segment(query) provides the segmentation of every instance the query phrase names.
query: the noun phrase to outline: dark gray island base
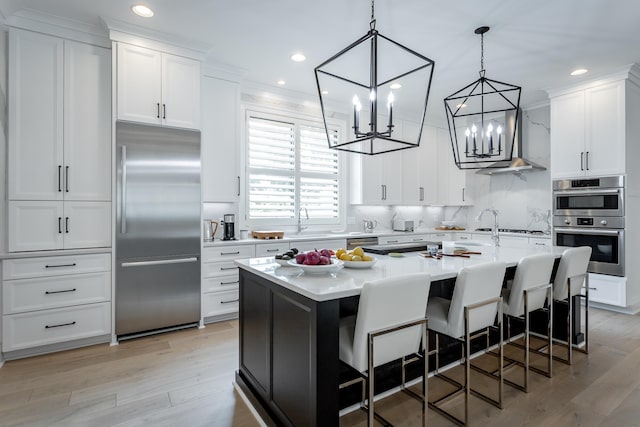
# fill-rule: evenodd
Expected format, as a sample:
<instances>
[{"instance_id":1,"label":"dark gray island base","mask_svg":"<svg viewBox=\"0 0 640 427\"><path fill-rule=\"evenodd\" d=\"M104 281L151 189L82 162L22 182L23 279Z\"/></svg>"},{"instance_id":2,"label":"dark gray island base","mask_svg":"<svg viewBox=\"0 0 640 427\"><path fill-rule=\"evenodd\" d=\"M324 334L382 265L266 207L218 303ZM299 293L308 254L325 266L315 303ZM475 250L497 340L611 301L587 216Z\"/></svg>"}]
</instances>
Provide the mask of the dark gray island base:
<instances>
[{"instance_id":1,"label":"dark gray island base","mask_svg":"<svg viewBox=\"0 0 640 427\"><path fill-rule=\"evenodd\" d=\"M338 333L340 300L317 302L284 288L250 272L240 269L240 363L236 378L238 385L253 395L261 409L279 425L292 426L337 426L339 418L339 372Z\"/></svg>"},{"instance_id":2,"label":"dark gray island base","mask_svg":"<svg viewBox=\"0 0 640 427\"><path fill-rule=\"evenodd\" d=\"M359 387L339 391L340 376L345 374L344 366L339 360L338 333L340 317L356 312L359 291L350 292L336 291L336 298L313 298L303 295L306 291L297 292L278 282L280 278L271 280L274 267L269 271L262 261L260 268L240 268L239 346L239 369L236 374L236 382L268 424L288 426L339 426L339 409L359 402ZM393 362L376 370L376 393L398 386L400 378L399 363ZM456 360L460 357L459 343L441 338L441 367ZM455 277L434 276L430 294L450 297ZM566 306L554 305L554 336L561 338L566 335ZM344 271L337 273L338 278L313 277L317 284L324 280L330 285L334 285L345 277L354 276L356 281L369 280L369 276L357 277L371 273ZM546 318L540 315L531 328L546 332ZM420 362L409 373L409 378L421 376ZM472 345L473 352L486 347L486 341L482 339ZM283 279L287 284L296 283L297 278ZM577 316L574 320L574 332L580 323ZM521 333L520 327L512 330L513 334ZM301 283L308 280L302 275L299 279ZM435 345L431 336L430 348ZM434 361L430 359L430 366L435 367ZM574 335L574 342L581 338ZM512 275L515 268L508 269ZM388 265L387 275L392 267Z\"/></svg>"}]
</instances>

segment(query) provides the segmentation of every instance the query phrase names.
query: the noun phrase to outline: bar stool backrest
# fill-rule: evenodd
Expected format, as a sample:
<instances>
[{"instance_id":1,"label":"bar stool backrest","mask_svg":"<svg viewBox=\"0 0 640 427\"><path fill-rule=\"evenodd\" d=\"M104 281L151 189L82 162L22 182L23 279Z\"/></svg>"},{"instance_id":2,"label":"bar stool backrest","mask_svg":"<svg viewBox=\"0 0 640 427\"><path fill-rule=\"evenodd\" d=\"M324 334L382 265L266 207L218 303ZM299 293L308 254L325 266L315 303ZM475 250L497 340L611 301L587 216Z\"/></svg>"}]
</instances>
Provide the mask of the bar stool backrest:
<instances>
[{"instance_id":1,"label":"bar stool backrest","mask_svg":"<svg viewBox=\"0 0 640 427\"><path fill-rule=\"evenodd\" d=\"M505 314L518 317L524 315L524 291L534 287L550 283L555 259L554 254L537 254L522 258L518 263L505 310ZM528 300L528 311L531 311L543 308L547 295L546 290L541 290L537 292L530 292Z\"/></svg>"},{"instance_id":2,"label":"bar stool backrest","mask_svg":"<svg viewBox=\"0 0 640 427\"><path fill-rule=\"evenodd\" d=\"M500 296L506 268L506 264L502 262L493 262L464 268L458 273L448 314L447 335L457 338L463 337L465 333L464 312L465 307ZM493 325L497 314L498 307L497 303L487 305L471 311L470 316L470 332L474 332L487 327Z\"/></svg>"},{"instance_id":3,"label":"bar stool backrest","mask_svg":"<svg viewBox=\"0 0 640 427\"><path fill-rule=\"evenodd\" d=\"M364 283L360 297L354 332L353 351L353 367L362 372L368 369L367 359L368 355L368 333L416 320L424 319L426 315L426 309L431 280L431 275L424 273L417 273L408 275L392 277ZM377 337L375 341L374 367L387 363L418 351L421 339L421 326L416 326Z\"/></svg>"},{"instance_id":4,"label":"bar stool backrest","mask_svg":"<svg viewBox=\"0 0 640 427\"><path fill-rule=\"evenodd\" d=\"M568 279L586 274L591 254L591 247L583 246L584 247L569 248L564 251L560 260L554 281L553 288L554 299L559 300L565 300L568 296L567 284ZM571 297L580 294L585 277L581 277L576 280L573 280L571 284Z\"/></svg>"}]
</instances>

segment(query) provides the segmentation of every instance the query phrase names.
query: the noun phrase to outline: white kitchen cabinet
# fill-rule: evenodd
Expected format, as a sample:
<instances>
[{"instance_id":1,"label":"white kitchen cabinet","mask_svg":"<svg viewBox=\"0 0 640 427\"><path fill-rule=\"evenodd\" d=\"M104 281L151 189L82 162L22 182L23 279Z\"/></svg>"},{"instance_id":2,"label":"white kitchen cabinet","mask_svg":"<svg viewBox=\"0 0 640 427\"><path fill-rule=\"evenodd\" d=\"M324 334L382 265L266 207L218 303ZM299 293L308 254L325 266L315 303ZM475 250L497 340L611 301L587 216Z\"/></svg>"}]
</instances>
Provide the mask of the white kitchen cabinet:
<instances>
[{"instance_id":1,"label":"white kitchen cabinet","mask_svg":"<svg viewBox=\"0 0 640 427\"><path fill-rule=\"evenodd\" d=\"M589 273L589 296L590 302L600 303L605 304L622 307L626 307L628 305L626 291L627 283L627 277L621 277ZM585 292L583 288L582 295Z\"/></svg>"},{"instance_id":2,"label":"white kitchen cabinet","mask_svg":"<svg viewBox=\"0 0 640 427\"><path fill-rule=\"evenodd\" d=\"M540 246L553 246L550 238L531 238L531 236L528 240L529 245Z\"/></svg>"},{"instance_id":3,"label":"white kitchen cabinet","mask_svg":"<svg viewBox=\"0 0 640 427\"><path fill-rule=\"evenodd\" d=\"M9 39L9 145L8 180L9 200L80 200L109 201L111 197L111 70L109 50L37 33L11 28Z\"/></svg>"},{"instance_id":4,"label":"white kitchen cabinet","mask_svg":"<svg viewBox=\"0 0 640 427\"><path fill-rule=\"evenodd\" d=\"M64 105L64 200L83 201L111 201L111 196L111 66L111 52L107 49L65 40Z\"/></svg>"},{"instance_id":5,"label":"white kitchen cabinet","mask_svg":"<svg viewBox=\"0 0 640 427\"><path fill-rule=\"evenodd\" d=\"M427 242L432 241L430 234L416 234L410 233L405 235L382 236L378 238L378 243L382 245L387 244L412 243L416 243Z\"/></svg>"},{"instance_id":6,"label":"white kitchen cabinet","mask_svg":"<svg viewBox=\"0 0 640 427\"><path fill-rule=\"evenodd\" d=\"M233 260L251 258L256 256L256 245L224 245L226 246L207 247L202 250L202 281L201 285L202 297L202 317L205 322L209 322L235 315L238 309L239 269Z\"/></svg>"},{"instance_id":7,"label":"white kitchen cabinet","mask_svg":"<svg viewBox=\"0 0 640 427\"><path fill-rule=\"evenodd\" d=\"M625 173L625 141L626 137L625 120L625 80L619 80L551 97L551 178L567 178L583 176L597 176Z\"/></svg>"},{"instance_id":8,"label":"white kitchen cabinet","mask_svg":"<svg viewBox=\"0 0 640 427\"><path fill-rule=\"evenodd\" d=\"M6 353L20 350L20 354L12 357L22 357L26 355L39 353L38 347L69 342L64 348L70 348L76 345L72 341L94 337L104 337L104 341L108 341L111 331L111 258L109 253L68 256L42 257L4 260L2 264L3 270L2 295L3 306L2 327L2 350Z\"/></svg>"},{"instance_id":9,"label":"white kitchen cabinet","mask_svg":"<svg viewBox=\"0 0 640 427\"><path fill-rule=\"evenodd\" d=\"M61 249L71 249L97 247L109 247L111 243L111 202L66 202L44 201L10 201L8 220L10 226L8 232L8 248L10 252Z\"/></svg>"},{"instance_id":10,"label":"white kitchen cabinet","mask_svg":"<svg viewBox=\"0 0 640 427\"><path fill-rule=\"evenodd\" d=\"M200 129L200 86L201 74L199 61L125 43L117 43L117 119L137 122L195 129Z\"/></svg>"},{"instance_id":11,"label":"white kitchen cabinet","mask_svg":"<svg viewBox=\"0 0 640 427\"><path fill-rule=\"evenodd\" d=\"M286 242L279 242L275 243L260 243L256 244L256 250L255 257L261 257L274 256L278 254L282 254L290 249L290 243ZM291 245L295 245L292 242Z\"/></svg>"},{"instance_id":12,"label":"white kitchen cabinet","mask_svg":"<svg viewBox=\"0 0 640 427\"><path fill-rule=\"evenodd\" d=\"M436 128L425 126L422 130L422 134L420 146L415 149L410 149L402 151L403 159L402 163L403 191L403 204L427 205L436 203ZM419 124L405 121L402 126L406 136L418 134Z\"/></svg>"},{"instance_id":13,"label":"white kitchen cabinet","mask_svg":"<svg viewBox=\"0 0 640 427\"><path fill-rule=\"evenodd\" d=\"M473 203L466 184L466 172L457 167L454 160L449 132L447 129L437 128L436 131L437 151L437 167L436 165L437 179L436 200L437 204L450 205L469 205Z\"/></svg>"},{"instance_id":14,"label":"white kitchen cabinet","mask_svg":"<svg viewBox=\"0 0 640 427\"><path fill-rule=\"evenodd\" d=\"M203 202L236 202L240 194L239 152L238 121L240 92L238 83L211 77L203 77L202 159L202 186Z\"/></svg>"}]
</instances>

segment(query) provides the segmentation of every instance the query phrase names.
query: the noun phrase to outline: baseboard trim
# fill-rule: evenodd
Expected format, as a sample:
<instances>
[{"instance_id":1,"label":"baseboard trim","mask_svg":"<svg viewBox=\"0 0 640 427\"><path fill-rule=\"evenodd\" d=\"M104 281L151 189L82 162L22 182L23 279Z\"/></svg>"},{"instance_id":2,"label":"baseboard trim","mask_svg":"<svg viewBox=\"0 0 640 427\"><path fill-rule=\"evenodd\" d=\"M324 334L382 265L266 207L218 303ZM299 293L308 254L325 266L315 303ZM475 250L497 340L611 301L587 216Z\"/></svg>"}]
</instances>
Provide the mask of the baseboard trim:
<instances>
[{"instance_id":1,"label":"baseboard trim","mask_svg":"<svg viewBox=\"0 0 640 427\"><path fill-rule=\"evenodd\" d=\"M632 306L624 307L616 306L590 301L589 304L590 307L601 309L612 311L624 314L635 315L640 313L640 306Z\"/></svg>"},{"instance_id":2,"label":"baseboard trim","mask_svg":"<svg viewBox=\"0 0 640 427\"><path fill-rule=\"evenodd\" d=\"M110 343L111 339L111 335L110 334L104 335L66 342L47 345L43 346L5 352L3 354L4 359L8 361L28 357L41 355L56 352L105 343Z\"/></svg>"}]
</instances>

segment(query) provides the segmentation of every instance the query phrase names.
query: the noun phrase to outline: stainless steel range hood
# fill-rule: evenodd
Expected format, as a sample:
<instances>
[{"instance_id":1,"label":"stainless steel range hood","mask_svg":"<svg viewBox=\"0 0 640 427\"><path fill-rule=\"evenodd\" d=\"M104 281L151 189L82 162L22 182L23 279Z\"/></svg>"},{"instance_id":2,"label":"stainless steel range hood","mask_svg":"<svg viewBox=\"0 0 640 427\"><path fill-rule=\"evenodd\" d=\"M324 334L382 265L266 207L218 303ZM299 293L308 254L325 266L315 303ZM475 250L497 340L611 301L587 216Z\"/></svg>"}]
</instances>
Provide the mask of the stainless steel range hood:
<instances>
[{"instance_id":1,"label":"stainless steel range hood","mask_svg":"<svg viewBox=\"0 0 640 427\"><path fill-rule=\"evenodd\" d=\"M477 170L477 174L489 175L509 173L517 173L539 171L543 171L547 168L521 157L523 145L522 132L522 112L519 108L517 112L518 116L516 132L513 149L513 156L511 161L500 161L492 164L485 168ZM506 120L505 130L513 129L513 123L516 119L516 111L508 111L505 115L505 122ZM509 141L510 135L505 134L505 139Z\"/></svg>"}]
</instances>

